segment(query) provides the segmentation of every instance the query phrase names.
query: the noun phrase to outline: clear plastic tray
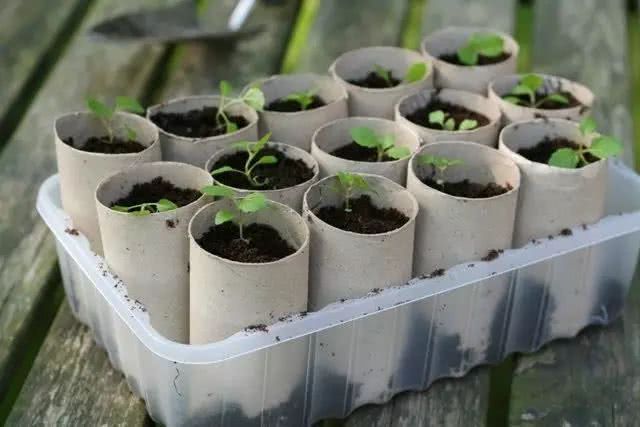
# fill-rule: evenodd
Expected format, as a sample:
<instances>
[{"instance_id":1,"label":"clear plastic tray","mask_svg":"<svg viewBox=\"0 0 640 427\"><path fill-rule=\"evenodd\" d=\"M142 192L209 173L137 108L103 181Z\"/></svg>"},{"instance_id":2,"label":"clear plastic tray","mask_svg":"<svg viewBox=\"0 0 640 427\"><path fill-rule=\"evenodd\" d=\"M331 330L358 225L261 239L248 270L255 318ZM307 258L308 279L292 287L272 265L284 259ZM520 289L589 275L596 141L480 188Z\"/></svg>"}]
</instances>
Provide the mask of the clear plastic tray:
<instances>
[{"instance_id":1,"label":"clear plastic tray","mask_svg":"<svg viewBox=\"0 0 640 427\"><path fill-rule=\"evenodd\" d=\"M617 161L611 163L606 217L596 224L572 229L573 235L542 239L521 249L507 250L491 262L478 261L458 265L439 277L415 279L406 285L387 289L360 299L333 304L323 310L283 321L268 328L268 332L241 332L220 342L199 346L180 345L163 338L151 327L144 307L126 296L126 287L109 273L103 260L89 250L86 238L64 232L72 224L60 207L57 176L53 176L43 183L37 201L38 211L57 239L57 248L67 297L75 315L93 330L96 341L106 349L112 364L124 373L132 390L144 399L151 417L167 425L203 425L226 426L253 425L308 425L323 418L344 417L360 405L385 402L401 391L426 389L436 378L461 376L477 365L497 363L512 352L532 352L552 339L573 336L587 325L608 323L620 314L635 270L640 244L640 177Z\"/></svg>"}]
</instances>

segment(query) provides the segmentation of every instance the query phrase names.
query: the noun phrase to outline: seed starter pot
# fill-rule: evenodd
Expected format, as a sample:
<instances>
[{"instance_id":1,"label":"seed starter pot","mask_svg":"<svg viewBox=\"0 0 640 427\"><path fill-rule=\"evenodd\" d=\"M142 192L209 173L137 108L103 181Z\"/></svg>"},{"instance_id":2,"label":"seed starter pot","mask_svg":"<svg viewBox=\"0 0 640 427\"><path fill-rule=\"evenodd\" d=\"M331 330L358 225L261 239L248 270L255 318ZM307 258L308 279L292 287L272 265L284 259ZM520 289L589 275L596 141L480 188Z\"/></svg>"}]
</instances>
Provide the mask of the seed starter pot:
<instances>
[{"instance_id":1,"label":"seed starter pot","mask_svg":"<svg viewBox=\"0 0 640 427\"><path fill-rule=\"evenodd\" d=\"M188 164L172 162L154 162L126 169L107 178L99 185L95 195L106 262L110 268L124 283L131 298L139 300L149 313L152 326L170 340L187 344L189 336L189 246L187 230L190 219L200 207L207 203L210 197L200 196L196 201L173 210L142 216L136 216L111 209L112 203L127 195L135 184L149 182L159 176L178 187L198 190L214 181L205 170Z\"/></svg>"},{"instance_id":2,"label":"seed starter pot","mask_svg":"<svg viewBox=\"0 0 640 427\"><path fill-rule=\"evenodd\" d=\"M350 130L355 127L366 127L371 129L379 135L394 135L396 146L408 148L412 154L418 150L421 141L417 134L410 129L400 125L390 120L370 117L348 117L350 118L339 119L324 125L315 132L312 139L311 154L315 157L319 165L322 178L342 171L346 171L383 176L401 185L405 183L407 166L410 156L403 159L377 162L356 161L342 158L330 153L352 141Z\"/></svg>"},{"instance_id":3,"label":"seed starter pot","mask_svg":"<svg viewBox=\"0 0 640 427\"><path fill-rule=\"evenodd\" d=\"M73 147L63 141L70 137L77 141L85 140L90 137L106 135L106 130L99 119L89 112L78 112L64 115L56 119L54 126L57 165L60 181L62 205L66 213L71 217L74 227L87 237L93 250L102 254L102 248L95 201L95 190L102 179L126 167L161 160L161 149L158 139L158 130L151 122L134 114L118 112L113 116L113 130L116 137L126 138L126 126L136 132L136 140L148 148L137 153L115 154L87 152Z\"/></svg>"}]
</instances>

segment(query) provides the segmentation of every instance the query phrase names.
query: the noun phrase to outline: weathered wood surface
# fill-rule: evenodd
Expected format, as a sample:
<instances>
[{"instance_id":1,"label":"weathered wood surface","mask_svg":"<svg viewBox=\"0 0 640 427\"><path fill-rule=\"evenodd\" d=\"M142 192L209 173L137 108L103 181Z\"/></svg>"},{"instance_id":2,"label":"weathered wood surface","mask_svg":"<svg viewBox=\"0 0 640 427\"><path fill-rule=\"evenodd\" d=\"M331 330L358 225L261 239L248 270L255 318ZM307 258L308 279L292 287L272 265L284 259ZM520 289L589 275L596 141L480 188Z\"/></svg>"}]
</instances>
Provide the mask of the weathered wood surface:
<instances>
[{"instance_id":1,"label":"weathered wood surface","mask_svg":"<svg viewBox=\"0 0 640 427\"><path fill-rule=\"evenodd\" d=\"M424 13L423 25L422 28L425 35L446 26L470 26L488 27L512 33L514 29L514 22L517 0L428 0Z\"/></svg>"},{"instance_id":2,"label":"weathered wood surface","mask_svg":"<svg viewBox=\"0 0 640 427\"><path fill-rule=\"evenodd\" d=\"M346 51L361 47L380 45L399 45L401 38L401 29L409 3L403 0L394 1L380 0L351 0L347 2L340 0L321 0L312 26L307 37L304 49L301 53L295 66L295 71L310 71L320 73L326 73L329 66L337 56Z\"/></svg>"},{"instance_id":3,"label":"weathered wood surface","mask_svg":"<svg viewBox=\"0 0 640 427\"><path fill-rule=\"evenodd\" d=\"M33 74L39 72L37 65L42 63L45 58L54 59L46 55L57 48L56 43L59 35L73 30L65 25L68 19L85 3L81 1L55 0L38 0L30 1L0 0L0 75L2 79L0 86L0 123L11 107L15 108L15 103L29 103L30 99L17 99L19 93Z\"/></svg>"},{"instance_id":4,"label":"weathered wood surface","mask_svg":"<svg viewBox=\"0 0 640 427\"><path fill-rule=\"evenodd\" d=\"M598 0L540 0L535 2L533 62L534 70L556 74L576 80L590 87L596 96L594 115L598 122L601 131L615 135L625 143L624 159L629 165L633 164L632 145L633 147L632 122L630 111L630 78L628 70L628 62L626 14L626 0L610 0L605 2Z\"/></svg>"},{"instance_id":5,"label":"weathered wood surface","mask_svg":"<svg viewBox=\"0 0 640 427\"><path fill-rule=\"evenodd\" d=\"M442 380L435 383L428 391L419 393L415 392L404 393L397 396L388 405L363 407L355 411L345 424L349 427L464 427L484 426L486 422L486 416L488 404L489 377L486 369L482 368L460 379L454 380Z\"/></svg>"},{"instance_id":6,"label":"weathered wood surface","mask_svg":"<svg viewBox=\"0 0 640 427\"><path fill-rule=\"evenodd\" d=\"M513 427L548 426L591 426L608 427L637 426L640 419L640 312L640 278L637 277L628 299L623 318L606 328L592 328L580 334L577 339L561 341L550 345L540 352L519 359L513 379L509 420Z\"/></svg>"},{"instance_id":7,"label":"weathered wood surface","mask_svg":"<svg viewBox=\"0 0 640 427\"><path fill-rule=\"evenodd\" d=\"M45 303L50 287L56 285L48 280L55 267L55 256L53 238L39 218L34 208L38 187L45 178L56 171L52 128L55 117L64 112L83 109L85 97L90 94L112 96L119 94L138 96L161 53L161 49L134 45L96 44L81 34L87 27L103 17L144 5L158 5L155 0L102 0L94 5L81 30L75 36L62 59L58 63L38 95L37 101L32 105L0 155L0 390L1 397L16 361L20 360L30 337L29 329L35 322L50 321L39 318L40 308Z\"/></svg>"},{"instance_id":8,"label":"weathered wood surface","mask_svg":"<svg viewBox=\"0 0 640 427\"><path fill-rule=\"evenodd\" d=\"M587 330L576 340L554 343L538 354L521 357L517 363L513 381L509 420L514 425L591 425L612 426L634 425L640 417L640 405L637 399L640 382L640 284L636 279L623 319L608 328ZM629 108L629 93L630 83L627 68L626 9L624 0L616 0L604 3L593 0L556 2L552 0L540 0L535 3L535 21L533 59L534 69L561 75L578 80L592 88L597 98L594 113L602 130L620 137L626 144L625 160L629 163L633 161L631 119Z\"/></svg>"},{"instance_id":9,"label":"weathered wood surface","mask_svg":"<svg viewBox=\"0 0 640 427\"><path fill-rule=\"evenodd\" d=\"M178 96L218 92L218 82L223 79L231 82L237 90L254 79L273 74L278 72L288 39L299 5L299 0L286 0L270 5L258 1L245 25L247 27L262 25L265 30L253 38L241 41L232 46L214 46L202 44L189 44L178 47L167 82L156 101L160 102ZM223 25L229 12L237 4L235 0L216 1L215 15L225 19L215 19L219 25Z\"/></svg>"},{"instance_id":10,"label":"weathered wood surface","mask_svg":"<svg viewBox=\"0 0 640 427\"><path fill-rule=\"evenodd\" d=\"M144 402L132 395L122 375L111 368L106 352L95 346L92 335L89 329L75 320L66 301L61 308L43 345L18 399L15 404L7 421L7 426L48 426L52 425L81 426L140 426L150 424L144 409Z\"/></svg>"}]
</instances>

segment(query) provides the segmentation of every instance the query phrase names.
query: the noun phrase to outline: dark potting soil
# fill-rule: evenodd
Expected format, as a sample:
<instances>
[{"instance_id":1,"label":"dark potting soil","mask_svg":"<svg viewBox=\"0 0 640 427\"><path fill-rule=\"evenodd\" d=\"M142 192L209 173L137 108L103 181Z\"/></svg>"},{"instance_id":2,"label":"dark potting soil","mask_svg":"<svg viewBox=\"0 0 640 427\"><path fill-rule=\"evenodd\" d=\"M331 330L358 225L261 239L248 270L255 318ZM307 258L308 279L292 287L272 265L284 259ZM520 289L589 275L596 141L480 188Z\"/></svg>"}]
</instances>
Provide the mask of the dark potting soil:
<instances>
[{"instance_id":1,"label":"dark potting soil","mask_svg":"<svg viewBox=\"0 0 640 427\"><path fill-rule=\"evenodd\" d=\"M495 64L502 62L510 58L512 53L506 52L502 52L502 54L494 57L490 57L482 55L479 55L478 60L476 65L481 65L479 66ZM461 62L458 57L457 53L446 54L440 55L439 59L446 62L454 65L463 66L471 66Z\"/></svg>"},{"instance_id":2,"label":"dark potting soil","mask_svg":"<svg viewBox=\"0 0 640 427\"><path fill-rule=\"evenodd\" d=\"M218 123L216 118L218 111L218 107L205 107L201 109L195 109L180 113L171 113L159 112L151 116L151 121L165 131L175 135L193 138L202 138L222 135L226 133L226 127L224 123ZM249 125L248 119L240 115L229 115L228 119L237 125L239 130Z\"/></svg>"},{"instance_id":3,"label":"dark potting soil","mask_svg":"<svg viewBox=\"0 0 640 427\"><path fill-rule=\"evenodd\" d=\"M306 163L299 159L294 160L286 157L284 153L274 148L264 148L254 160L254 162L267 155L276 157L279 161L275 164L261 165L255 167L253 175L261 181L266 179L267 183L263 186L254 186L243 174L232 172L228 172L221 174L215 175L216 180L228 186L241 189L270 190L282 189L294 186L310 180L314 176L314 171L308 167ZM223 166L230 166L239 170L244 170L245 164L248 158L248 154L244 151L223 156L214 164L211 170L217 169Z\"/></svg>"},{"instance_id":4,"label":"dark potting soil","mask_svg":"<svg viewBox=\"0 0 640 427\"><path fill-rule=\"evenodd\" d=\"M546 138L535 145L529 148L523 148L518 150L518 154L528 159L528 160L540 163L547 164L550 158L555 151L562 148L571 148L575 150L580 147L578 143L564 138ZM589 153L585 153L585 157L588 162L591 163L598 161L599 159ZM585 166L584 162L581 161L578 166L579 167Z\"/></svg>"},{"instance_id":5,"label":"dark potting soil","mask_svg":"<svg viewBox=\"0 0 640 427\"><path fill-rule=\"evenodd\" d=\"M467 179L456 182L445 182L441 185L430 177L422 178L422 182L430 187L455 197L476 198L488 198L497 196L505 193L513 188L508 182L505 187L495 183L482 184L470 181Z\"/></svg>"},{"instance_id":6,"label":"dark potting soil","mask_svg":"<svg viewBox=\"0 0 640 427\"><path fill-rule=\"evenodd\" d=\"M147 147L133 140L127 140L115 137L110 141L108 136L101 136L99 137L90 137L83 143L76 144L73 137L66 138L64 141L66 144L83 151L95 153L116 154L138 153L146 149Z\"/></svg>"},{"instance_id":7,"label":"dark potting soil","mask_svg":"<svg viewBox=\"0 0 640 427\"><path fill-rule=\"evenodd\" d=\"M161 199L168 199L180 207L187 205L198 199L202 195L199 191L192 189L188 189L180 188L158 176L149 182L135 184L132 188L128 195L112 203L112 206L118 205L121 206L133 206L145 203L156 203Z\"/></svg>"},{"instance_id":8,"label":"dark potting soil","mask_svg":"<svg viewBox=\"0 0 640 427\"><path fill-rule=\"evenodd\" d=\"M280 112L295 112L302 111L301 104L294 100L286 100L282 98L273 101L265 106L265 110ZM323 99L316 95L312 96L312 102L307 107L305 111L321 107L326 105L326 103Z\"/></svg>"},{"instance_id":9,"label":"dark potting soil","mask_svg":"<svg viewBox=\"0 0 640 427\"><path fill-rule=\"evenodd\" d=\"M468 109L459 105L453 104L437 99L433 99L424 107L418 109L413 112L408 114L406 118L414 123L428 128L442 130L441 126L437 124L429 122L429 113L440 110L448 114L447 118L450 117L454 118L457 127L464 119L475 120L478 122L477 128L488 125L490 121L487 117L474 111Z\"/></svg>"},{"instance_id":10,"label":"dark potting soil","mask_svg":"<svg viewBox=\"0 0 640 427\"><path fill-rule=\"evenodd\" d=\"M408 217L398 210L394 208L379 208L373 205L369 195L363 195L350 201L351 212L346 212L344 206L328 206L317 209L315 213L318 217L327 223L343 230L363 234L376 234L388 232L397 229L401 227L409 221Z\"/></svg>"},{"instance_id":11,"label":"dark potting soil","mask_svg":"<svg viewBox=\"0 0 640 427\"><path fill-rule=\"evenodd\" d=\"M391 85L383 78L373 71L369 72L364 78L347 80L348 82L354 85L362 87L378 89L382 89L387 88L394 87L400 84L401 80L394 77L391 70L386 70L389 71L389 78Z\"/></svg>"},{"instance_id":12,"label":"dark potting soil","mask_svg":"<svg viewBox=\"0 0 640 427\"><path fill-rule=\"evenodd\" d=\"M349 143L330 152L331 155L345 159L354 161L371 162L378 162L378 150L374 148L365 147L358 144L354 141ZM396 160L384 154L381 161L391 161Z\"/></svg>"},{"instance_id":13,"label":"dark potting soil","mask_svg":"<svg viewBox=\"0 0 640 427\"><path fill-rule=\"evenodd\" d=\"M279 232L269 225L255 223L244 226L243 231L244 240L240 239L239 227L231 221L223 224L212 227L196 242L205 250L215 255L234 261L248 263L264 263L276 261L292 254L296 251L289 243L280 236Z\"/></svg>"},{"instance_id":14,"label":"dark potting soil","mask_svg":"<svg viewBox=\"0 0 640 427\"><path fill-rule=\"evenodd\" d=\"M571 108L576 107L582 105L570 92L564 91L558 92L551 92L561 95L565 97L569 102L568 104L564 104L553 100L546 100L541 104L535 107L541 109L550 109L548 110ZM518 105L527 107L531 107L529 103L531 101L527 95L508 95L519 98L522 102ZM545 92L536 92L536 100L540 100L549 95L549 93Z\"/></svg>"}]
</instances>

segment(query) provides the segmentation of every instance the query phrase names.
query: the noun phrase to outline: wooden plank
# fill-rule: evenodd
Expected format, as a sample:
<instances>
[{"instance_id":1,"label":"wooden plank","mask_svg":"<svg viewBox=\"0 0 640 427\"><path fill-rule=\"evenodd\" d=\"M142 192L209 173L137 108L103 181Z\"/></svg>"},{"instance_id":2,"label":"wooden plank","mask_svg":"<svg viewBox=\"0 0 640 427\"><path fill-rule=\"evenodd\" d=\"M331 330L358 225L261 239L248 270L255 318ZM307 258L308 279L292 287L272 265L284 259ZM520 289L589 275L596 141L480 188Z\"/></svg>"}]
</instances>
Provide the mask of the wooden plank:
<instances>
[{"instance_id":1,"label":"wooden plank","mask_svg":"<svg viewBox=\"0 0 640 427\"><path fill-rule=\"evenodd\" d=\"M2 81L0 88L0 97L3 101L0 105L0 121L4 119L9 110L16 102L21 104L30 102L30 99L17 99L20 92L36 72L40 80L46 77L42 69L47 63L55 60L56 53L60 52L61 37L64 38L64 32L71 32L67 22L85 8L86 2L62 0L35 0L27 2L11 0L0 0L0 7L0 74Z\"/></svg>"},{"instance_id":2,"label":"wooden plank","mask_svg":"<svg viewBox=\"0 0 640 427\"><path fill-rule=\"evenodd\" d=\"M59 62L21 123L0 155L0 259L0 358L0 396L4 396L14 366L21 358L29 342L29 328L36 322L50 322L40 317L40 307L47 303L48 288L56 285L48 280L56 265L53 240L34 209L36 195L40 183L55 170L52 129L54 118L61 113L84 108L84 98L91 94L112 96L118 94L138 96L162 52L161 48L136 45L97 44L78 32L71 42L66 54ZM136 7L158 5L155 0L104 0L94 5L82 31L100 19Z\"/></svg>"},{"instance_id":3,"label":"wooden plank","mask_svg":"<svg viewBox=\"0 0 640 427\"><path fill-rule=\"evenodd\" d=\"M463 378L455 380L443 380L436 382L427 392L409 392L398 395L387 405L366 406L355 411L344 425L350 427L411 427L444 426L462 426L469 427L485 425L485 418L488 405L488 392L481 392L489 389L489 377L486 373L486 369L481 369L479 376L475 370Z\"/></svg>"},{"instance_id":4,"label":"wooden plank","mask_svg":"<svg viewBox=\"0 0 640 427\"><path fill-rule=\"evenodd\" d=\"M174 97L194 94L218 92L218 84L221 79L229 80L238 89L256 78L273 74L279 71L286 44L299 4L299 0L284 0L272 4L258 1L245 26L261 25L265 30L252 39L242 41L233 46L213 46L202 44L190 44L179 47L172 62L172 67L167 83L156 101L166 100ZM216 2L215 12L216 16L225 18L236 3L236 0L225 0ZM209 25L224 25L224 21L218 18Z\"/></svg>"},{"instance_id":5,"label":"wooden plank","mask_svg":"<svg viewBox=\"0 0 640 427\"><path fill-rule=\"evenodd\" d=\"M604 2L597 0L567 0L560 2L553 0L540 0L535 3L533 66L535 70L564 76L578 81L590 87L596 96L594 115L598 122L601 131L617 136L625 143L624 159L628 164L633 165L632 138L632 121L630 111L630 83L627 53L626 0L612 0Z\"/></svg>"},{"instance_id":6,"label":"wooden plank","mask_svg":"<svg viewBox=\"0 0 640 427\"><path fill-rule=\"evenodd\" d=\"M517 0L428 0L424 13L423 26L423 33L427 34L446 26L473 26L488 27L511 33L514 31L514 21L516 10Z\"/></svg>"},{"instance_id":7,"label":"wooden plank","mask_svg":"<svg viewBox=\"0 0 640 427\"><path fill-rule=\"evenodd\" d=\"M106 353L95 345L90 330L75 320L66 301L60 310L44 343L32 369L7 421L7 425L78 425L95 426L102 425L141 426L148 422L143 401L131 394L121 374L111 368Z\"/></svg>"},{"instance_id":8,"label":"wooden plank","mask_svg":"<svg viewBox=\"0 0 640 427\"><path fill-rule=\"evenodd\" d=\"M321 0L302 51L298 55L294 71L311 71L319 73L325 73L330 65L337 56L346 51L361 47L379 45L398 45L401 40L401 29L408 6L407 1L367 0L351 0L347 2L339 0Z\"/></svg>"},{"instance_id":9,"label":"wooden plank","mask_svg":"<svg viewBox=\"0 0 640 427\"><path fill-rule=\"evenodd\" d=\"M617 426L628 426L637 425L640 415L640 402L637 397L640 386L640 278L637 277L629 296L623 318L606 328L591 328L573 340L565 340L550 345L540 352L533 355L520 358L513 378L509 418L511 426Z\"/></svg>"}]
</instances>

